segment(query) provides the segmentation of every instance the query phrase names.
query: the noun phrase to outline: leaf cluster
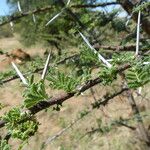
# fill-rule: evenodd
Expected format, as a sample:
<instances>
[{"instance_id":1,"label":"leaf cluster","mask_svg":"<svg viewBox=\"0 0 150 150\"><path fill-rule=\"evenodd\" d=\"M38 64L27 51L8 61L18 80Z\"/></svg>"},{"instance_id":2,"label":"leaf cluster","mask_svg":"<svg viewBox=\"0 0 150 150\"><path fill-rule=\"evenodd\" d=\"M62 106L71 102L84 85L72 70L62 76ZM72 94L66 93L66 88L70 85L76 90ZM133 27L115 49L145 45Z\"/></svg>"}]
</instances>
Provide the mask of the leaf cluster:
<instances>
[{"instance_id":1,"label":"leaf cluster","mask_svg":"<svg viewBox=\"0 0 150 150\"><path fill-rule=\"evenodd\" d=\"M15 74L17 73L13 70L8 71L2 72L0 74L0 84L2 84L2 80L3 80L11 76L17 75Z\"/></svg>"},{"instance_id":2,"label":"leaf cluster","mask_svg":"<svg viewBox=\"0 0 150 150\"><path fill-rule=\"evenodd\" d=\"M83 46L81 47L80 56L80 65L89 67L99 65L100 63L99 58L98 60L98 55L91 50L92 49L87 48L87 46Z\"/></svg>"},{"instance_id":3,"label":"leaf cluster","mask_svg":"<svg viewBox=\"0 0 150 150\"><path fill-rule=\"evenodd\" d=\"M110 85L116 78L117 80L117 72L115 67L114 66L110 68L109 69L105 67L101 69L103 70L100 70L99 75L100 79L101 78L103 86L104 85Z\"/></svg>"},{"instance_id":4,"label":"leaf cluster","mask_svg":"<svg viewBox=\"0 0 150 150\"><path fill-rule=\"evenodd\" d=\"M27 108L29 108L35 105L41 101L47 100L48 99L48 95L46 94L45 85L43 80L38 81L40 82L35 83L34 80L34 76L31 76L29 83L29 84L25 90L23 94L24 100L24 106Z\"/></svg>"},{"instance_id":5,"label":"leaf cluster","mask_svg":"<svg viewBox=\"0 0 150 150\"><path fill-rule=\"evenodd\" d=\"M141 4L137 6L133 9L133 13L137 13L137 12L141 11L145 13L149 13L148 10L150 7L150 2L142 2Z\"/></svg>"},{"instance_id":6,"label":"leaf cluster","mask_svg":"<svg viewBox=\"0 0 150 150\"><path fill-rule=\"evenodd\" d=\"M0 150L11 150L11 147L6 140L2 139L1 141L0 139Z\"/></svg>"},{"instance_id":7,"label":"leaf cluster","mask_svg":"<svg viewBox=\"0 0 150 150\"><path fill-rule=\"evenodd\" d=\"M78 78L73 74L72 73L65 75L66 74L54 68L50 68L52 69L49 69L47 77L47 79L49 82L50 87L52 87L54 89L62 89L67 92L70 93L74 91L77 86L80 82L80 78Z\"/></svg>"},{"instance_id":8,"label":"leaf cluster","mask_svg":"<svg viewBox=\"0 0 150 150\"><path fill-rule=\"evenodd\" d=\"M141 87L148 83L149 81L150 83L150 76L149 78L150 72L150 64L143 65L145 64L142 63L144 62L140 63L134 66L128 70L126 74L126 78L128 83L129 88L131 88L135 89L139 87Z\"/></svg>"},{"instance_id":9,"label":"leaf cluster","mask_svg":"<svg viewBox=\"0 0 150 150\"><path fill-rule=\"evenodd\" d=\"M115 65L121 65L127 63L132 63L135 59L135 57L133 53L131 52L124 52L120 54L116 53L112 55L112 62L111 63Z\"/></svg>"},{"instance_id":10,"label":"leaf cluster","mask_svg":"<svg viewBox=\"0 0 150 150\"><path fill-rule=\"evenodd\" d=\"M22 111L18 108L14 108L12 109L8 112L7 112L3 118L7 123L6 122L6 127L9 131L9 132L13 138L17 138L23 140L27 140L30 136L34 135L38 128L38 123L35 119L34 117L29 114L28 114L25 112L20 112Z\"/></svg>"}]
</instances>

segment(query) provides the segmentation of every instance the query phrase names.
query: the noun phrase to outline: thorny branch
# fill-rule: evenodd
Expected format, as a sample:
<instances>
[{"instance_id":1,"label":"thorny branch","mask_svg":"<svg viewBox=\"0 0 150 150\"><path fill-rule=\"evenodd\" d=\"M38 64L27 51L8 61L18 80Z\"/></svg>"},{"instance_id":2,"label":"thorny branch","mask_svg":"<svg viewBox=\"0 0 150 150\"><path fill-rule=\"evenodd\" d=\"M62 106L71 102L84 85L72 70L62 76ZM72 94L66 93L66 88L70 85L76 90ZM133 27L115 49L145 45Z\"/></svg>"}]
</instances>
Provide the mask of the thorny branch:
<instances>
[{"instance_id":1,"label":"thorny branch","mask_svg":"<svg viewBox=\"0 0 150 150\"><path fill-rule=\"evenodd\" d=\"M32 11L27 12L23 12L18 15L13 16L15 15L9 16L8 15L8 19L0 23L0 26L2 26L9 23L13 21L15 21L22 18L30 15L39 13L48 11L54 8L51 6L46 6L48 7L38 8Z\"/></svg>"},{"instance_id":2,"label":"thorny branch","mask_svg":"<svg viewBox=\"0 0 150 150\"><path fill-rule=\"evenodd\" d=\"M117 51L115 52L122 51L135 51L136 45L122 46L107 46L103 45L95 44L93 47L97 49L101 49L111 51ZM66 62L67 60L77 58L75 57L79 57L79 54L75 54L70 56L69 56L57 62L56 65L58 65ZM2 81L0 82L3 84L4 84L17 79L20 78L16 75L12 76L9 78ZM41 71L45 68L41 67L43 68L36 68L32 73L42 72ZM148 49L146 48L147 49L139 50L143 52L149 53ZM30 73L24 73L23 75L25 76L29 74ZM6 53L2 53L2 55L4 54ZM5 54L9 56L7 53Z\"/></svg>"},{"instance_id":3,"label":"thorny branch","mask_svg":"<svg viewBox=\"0 0 150 150\"><path fill-rule=\"evenodd\" d=\"M51 6L47 6L42 8L38 8L34 10L27 12L22 12L18 15L13 16L15 15L13 15L9 16L7 20L1 23L0 22L0 26L2 26L13 21L15 21L22 18L30 15L39 13L44 12L46 12L54 8L52 7L54 6L49 5ZM100 7L104 7L106 6L120 4L117 2L110 2L106 3L101 3L93 5L73 5L69 7L72 8L79 9L82 8L91 8Z\"/></svg>"},{"instance_id":4,"label":"thorny branch","mask_svg":"<svg viewBox=\"0 0 150 150\"><path fill-rule=\"evenodd\" d=\"M49 99L46 101L39 102L38 104L29 109L29 111L32 113L30 114L35 114L42 110L43 110L50 107L51 106L61 104L65 101L69 99L77 94L79 94L98 84L99 83L103 82L102 81L100 78L96 78L92 80L90 80L81 87L79 91L70 93L66 93L57 97L53 97L50 99ZM122 72L127 69L130 68L130 65L128 64L121 66L117 69L117 73ZM5 124L5 123L2 119L0 122L0 128L4 126ZM106 104L106 101L102 101L101 103L100 101L100 105L102 105ZM115 97L113 96L114 97L109 97L111 98ZM107 101L109 100L108 98Z\"/></svg>"},{"instance_id":5,"label":"thorny branch","mask_svg":"<svg viewBox=\"0 0 150 150\"><path fill-rule=\"evenodd\" d=\"M132 16L132 11L135 6L134 2L133 4L132 2L134 1L126 0L117 0L121 2L120 3L123 9L124 9L130 16L131 14L133 19L136 23L138 19L138 13L134 13ZM150 27L149 29L150 24L150 20L148 18L144 18L142 13L141 15L141 22L142 22L141 26L144 31L150 36Z\"/></svg>"}]
</instances>

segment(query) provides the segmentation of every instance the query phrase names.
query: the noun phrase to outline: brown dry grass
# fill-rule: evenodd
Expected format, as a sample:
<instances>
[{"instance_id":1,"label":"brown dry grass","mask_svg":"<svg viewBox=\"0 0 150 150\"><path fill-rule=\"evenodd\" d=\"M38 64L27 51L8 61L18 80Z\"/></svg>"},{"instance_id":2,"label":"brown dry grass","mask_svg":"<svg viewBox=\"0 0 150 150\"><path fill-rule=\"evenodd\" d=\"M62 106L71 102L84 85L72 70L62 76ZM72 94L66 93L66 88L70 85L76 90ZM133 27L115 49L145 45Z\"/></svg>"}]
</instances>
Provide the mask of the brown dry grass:
<instances>
[{"instance_id":1,"label":"brown dry grass","mask_svg":"<svg viewBox=\"0 0 150 150\"><path fill-rule=\"evenodd\" d=\"M97 132L90 136L82 136L88 131L92 129L97 127L96 119L101 118L105 125L109 124L113 120L121 118L119 117L126 118L130 117L131 110L126 98L123 96L119 96L114 99L110 101L108 105L98 110L95 110L87 116L81 120L65 133L47 146L45 150L96 150L100 149L107 150L141 150L146 148L136 139L134 132L127 128L120 126L121 127L116 127L111 131L107 133L103 134ZM40 124L37 134L29 139L29 143L25 146L24 150L39 150L42 143L50 136L52 136L65 127L79 115L79 112L91 106L90 104L95 101L94 100L89 90L83 95L71 98L63 104L62 110L58 112L52 111L52 107L48 109L46 113L44 110L36 115ZM9 109L22 103L22 96L23 88L18 80L6 84L0 88L0 102L4 104L5 106L0 112L1 115ZM43 55L43 50L46 49L41 46L37 45L31 48L26 48L22 46L20 42L19 43L15 36L14 38L0 39L1 49L8 51L13 50L11 49L21 48L27 52L32 56L39 54L39 55ZM98 85L93 88L94 89L96 98L98 99L104 95L107 92L113 90L108 87L104 87ZM13 150L16 150L18 146L18 140L9 141L13 146ZM47 92L51 95L56 95L60 93L60 91L53 92L50 88ZM137 98L137 103L141 103L141 98ZM149 109L149 101L144 103ZM0 133L4 134L4 129L0 129ZM147 125L150 123L148 119L145 121ZM148 91L143 91L146 93Z\"/></svg>"}]
</instances>

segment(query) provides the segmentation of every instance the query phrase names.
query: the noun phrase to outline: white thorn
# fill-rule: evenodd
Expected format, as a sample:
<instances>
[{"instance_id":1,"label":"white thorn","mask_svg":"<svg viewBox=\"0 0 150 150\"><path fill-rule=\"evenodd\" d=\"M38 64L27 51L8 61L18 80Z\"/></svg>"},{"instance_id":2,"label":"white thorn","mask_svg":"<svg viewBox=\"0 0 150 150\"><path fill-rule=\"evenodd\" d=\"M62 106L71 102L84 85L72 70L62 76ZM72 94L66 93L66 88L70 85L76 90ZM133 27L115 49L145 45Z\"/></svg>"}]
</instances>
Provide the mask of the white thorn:
<instances>
[{"instance_id":1,"label":"white thorn","mask_svg":"<svg viewBox=\"0 0 150 150\"><path fill-rule=\"evenodd\" d=\"M132 13L128 18L125 24L126 28L127 27L129 22L131 19L133 15Z\"/></svg>"},{"instance_id":2,"label":"white thorn","mask_svg":"<svg viewBox=\"0 0 150 150\"><path fill-rule=\"evenodd\" d=\"M138 94L141 94L142 92L142 87L139 87L138 92Z\"/></svg>"},{"instance_id":3,"label":"white thorn","mask_svg":"<svg viewBox=\"0 0 150 150\"><path fill-rule=\"evenodd\" d=\"M20 4L20 1L18 1L17 4L18 9L21 13L22 11Z\"/></svg>"},{"instance_id":4,"label":"white thorn","mask_svg":"<svg viewBox=\"0 0 150 150\"><path fill-rule=\"evenodd\" d=\"M14 26L13 22L11 20L10 24L11 30L14 31L13 25Z\"/></svg>"},{"instance_id":5,"label":"white thorn","mask_svg":"<svg viewBox=\"0 0 150 150\"><path fill-rule=\"evenodd\" d=\"M81 92L81 95L84 96L84 94L85 93Z\"/></svg>"},{"instance_id":6,"label":"white thorn","mask_svg":"<svg viewBox=\"0 0 150 150\"><path fill-rule=\"evenodd\" d=\"M107 59L108 63L109 62L113 61L113 59Z\"/></svg>"},{"instance_id":7,"label":"white thorn","mask_svg":"<svg viewBox=\"0 0 150 150\"><path fill-rule=\"evenodd\" d=\"M143 62L144 65L146 65L150 64L150 62Z\"/></svg>"},{"instance_id":8,"label":"white thorn","mask_svg":"<svg viewBox=\"0 0 150 150\"><path fill-rule=\"evenodd\" d=\"M65 5L68 6L70 4L71 0L68 0L67 4Z\"/></svg>"},{"instance_id":9,"label":"white thorn","mask_svg":"<svg viewBox=\"0 0 150 150\"><path fill-rule=\"evenodd\" d=\"M11 61L12 65L20 78L22 80L23 84L28 85L28 84L25 78L18 68L13 61L12 63Z\"/></svg>"},{"instance_id":10,"label":"white thorn","mask_svg":"<svg viewBox=\"0 0 150 150\"><path fill-rule=\"evenodd\" d=\"M62 14L63 10L61 12L56 15L50 20L49 20L45 26L47 26L58 17Z\"/></svg>"},{"instance_id":11,"label":"white thorn","mask_svg":"<svg viewBox=\"0 0 150 150\"><path fill-rule=\"evenodd\" d=\"M10 22L10 26L13 27L13 22Z\"/></svg>"},{"instance_id":12,"label":"white thorn","mask_svg":"<svg viewBox=\"0 0 150 150\"><path fill-rule=\"evenodd\" d=\"M48 67L50 60L51 52L50 52L47 58L44 69L42 75L41 79L45 80L43 79L45 78L48 68Z\"/></svg>"},{"instance_id":13,"label":"white thorn","mask_svg":"<svg viewBox=\"0 0 150 150\"><path fill-rule=\"evenodd\" d=\"M102 55L97 52L95 48L91 45L84 35L80 32L79 33L85 42L89 47L92 51L93 50L95 54L98 54L99 61L100 60L105 64L107 64L105 65L109 68L113 67L112 66Z\"/></svg>"},{"instance_id":14,"label":"white thorn","mask_svg":"<svg viewBox=\"0 0 150 150\"><path fill-rule=\"evenodd\" d=\"M139 11L138 16L137 30L137 34L136 43L136 51L135 55L138 56L139 51L139 47L140 35L140 21L141 15L141 11Z\"/></svg>"},{"instance_id":15,"label":"white thorn","mask_svg":"<svg viewBox=\"0 0 150 150\"><path fill-rule=\"evenodd\" d=\"M36 24L36 19L34 14L32 16L34 24L35 22Z\"/></svg>"}]
</instances>

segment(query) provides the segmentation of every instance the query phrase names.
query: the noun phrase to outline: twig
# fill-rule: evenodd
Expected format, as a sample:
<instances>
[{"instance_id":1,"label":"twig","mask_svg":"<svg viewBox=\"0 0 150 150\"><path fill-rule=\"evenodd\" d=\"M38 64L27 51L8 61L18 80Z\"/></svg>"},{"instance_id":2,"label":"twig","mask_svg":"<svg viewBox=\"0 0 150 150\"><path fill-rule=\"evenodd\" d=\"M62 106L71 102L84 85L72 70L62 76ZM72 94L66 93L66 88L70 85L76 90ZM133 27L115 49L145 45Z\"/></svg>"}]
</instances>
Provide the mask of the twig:
<instances>
[{"instance_id":1,"label":"twig","mask_svg":"<svg viewBox=\"0 0 150 150\"><path fill-rule=\"evenodd\" d=\"M114 51L131 51L132 52L133 51L134 52L136 48L136 45L120 46L111 46L103 45L99 45L98 43L93 46L93 47L97 49L111 50ZM144 51L148 50L148 48L143 48L142 51Z\"/></svg>"},{"instance_id":2,"label":"twig","mask_svg":"<svg viewBox=\"0 0 150 150\"><path fill-rule=\"evenodd\" d=\"M52 9L54 7L50 6L46 6L48 7L38 8L37 9L24 13L26 12L22 12L21 14L14 16L15 15L9 16L8 17L10 18L0 23L0 26L2 26L13 21L15 21L24 17L29 16L29 15L38 13L48 11Z\"/></svg>"},{"instance_id":3,"label":"twig","mask_svg":"<svg viewBox=\"0 0 150 150\"><path fill-rule=\"evenodd\" d=\"M64 63L69 59L76 58L74 57L80 56L78 54L74 54L74 55L67 57L57 62L56 65L58 65ZM16 75L13 76L8 79L1 81L2 84L4 84L17 79L20 77ZM33 73L40 72L45 68L41 67L43 68L38 68L34 70L36 71L31 72ZM23 75L25 76L26 75L31 74L29 73L24 73ZM8 55L7 53L3 53L2 51L3 54Z\"/></svg>"},{"instance_id":4,"label":"twig","mask_svg":"<svg viewBox=\"0 0 150 150\"><path fill-rule=\"evenodd\" d=\"M75 124L80 121L83 117L79 117L81 118L78 118L71 123L65 128L64 128L54 135L55 136L50 137L44 142L43 143L41 147L41 150L47 145L53 141L57 138L59 137L65 132L69 129Z\"/></svg>"}]
</instances>

